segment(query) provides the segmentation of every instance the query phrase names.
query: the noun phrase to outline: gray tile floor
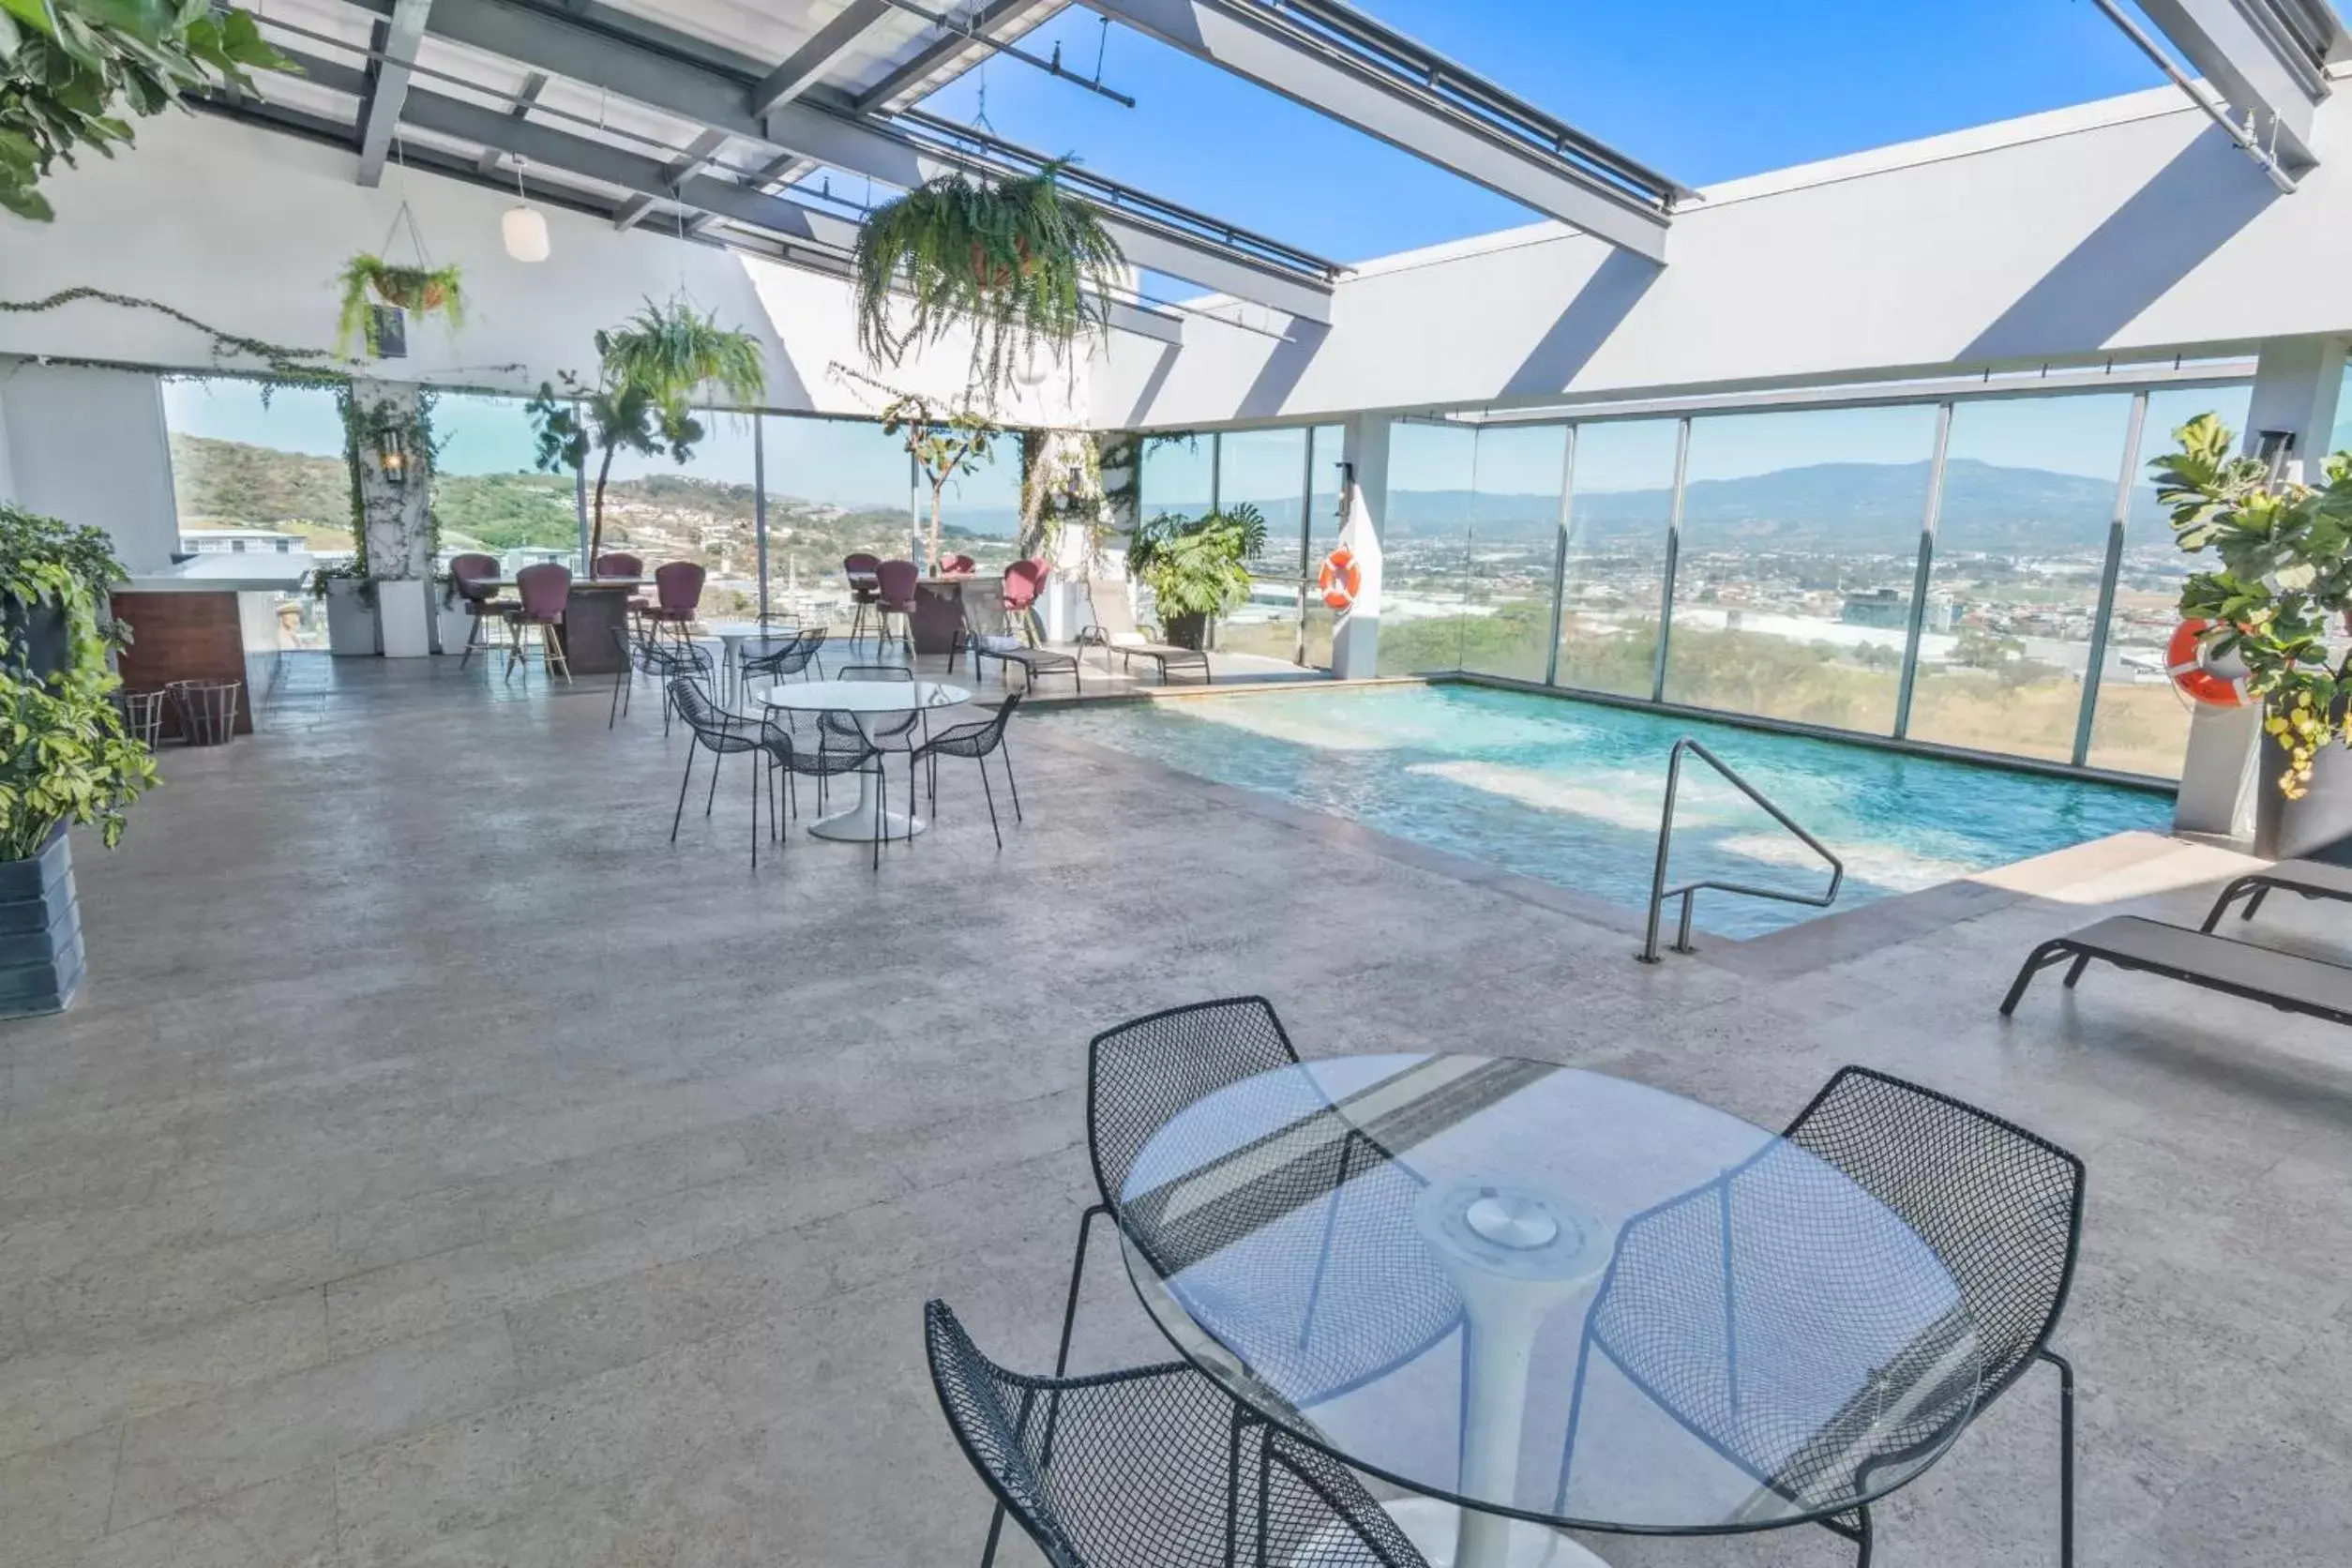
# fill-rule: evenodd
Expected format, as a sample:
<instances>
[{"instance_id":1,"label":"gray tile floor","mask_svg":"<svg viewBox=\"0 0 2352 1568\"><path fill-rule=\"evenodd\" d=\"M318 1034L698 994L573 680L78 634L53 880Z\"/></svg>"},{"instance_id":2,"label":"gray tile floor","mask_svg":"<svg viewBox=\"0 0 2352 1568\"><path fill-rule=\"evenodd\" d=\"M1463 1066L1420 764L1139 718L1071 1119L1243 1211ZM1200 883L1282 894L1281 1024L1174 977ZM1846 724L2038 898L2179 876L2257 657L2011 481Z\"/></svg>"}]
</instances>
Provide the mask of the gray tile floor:
<instances>
[{"instance_id":1,"label":"gray tile floor","mask_svg":"<svg viewBox=\"0 0 2352 1568\"><path fill-rule=\"evenodd\" d=\"M1635 1075L1776 1124L1842 1062L1869 1062L1974 1098L2073 1146L2092 1172L2083 1272L2061 1337L2082 1374L2084 1563L2333 1565L2351 1560L2352 1034L2175 988L2096 971L2071 999L2046 981L2007 1026L1993 1004L2031 942L2107 910L2199 911L2233 858L2149 837L2088 848L2017 873L1651 969L1634 964L1623 914L1053 737L1017 731L1027 822L996 852L968 765L942 775L942 828L868 870L865 852L795 837L751 874L742 783L666 842L683 750L648 701L609 733L605 693L447 666L304 663L256 736L214 752L176 752L117 853L77 845L93 983L70 1015L0 1027L0 1566L623 1568L972 1562L987 1511L931 1406L917 1338L920 1302L945 1295L1007 1360L1045 1364L1086 1176L1082 1137L1083 1042L1104 1025L1165 1003L1243 990L1270 995L1309 1054L1437 1047L1529 1054ZM2055 1561L2055 1397L2035 1375L1884 1511L1880 1561L1946 1567ZM1744 1541L1595 1542L1617 1564L1841 1561L1838 1543L1809 1532ZM1091 1365L1166 1353L1110 1266L1096 1269L1079 1354ZM2271 900L2262 936L2340 955L2341 912Z\"/></svg>"}]
</instances>

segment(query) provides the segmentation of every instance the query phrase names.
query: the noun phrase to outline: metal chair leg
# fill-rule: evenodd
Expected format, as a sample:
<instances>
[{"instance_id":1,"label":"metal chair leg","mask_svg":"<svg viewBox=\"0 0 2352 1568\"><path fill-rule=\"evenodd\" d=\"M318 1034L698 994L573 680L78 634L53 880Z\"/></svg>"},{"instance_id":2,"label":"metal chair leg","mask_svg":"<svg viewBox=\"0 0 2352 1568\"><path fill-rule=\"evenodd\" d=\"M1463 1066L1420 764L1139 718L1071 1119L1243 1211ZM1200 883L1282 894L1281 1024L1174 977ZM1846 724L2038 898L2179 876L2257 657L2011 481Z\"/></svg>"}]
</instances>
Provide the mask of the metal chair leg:
<instances>
[{"instance_id":1,"label":"metal chair leg","mask_svg":"<svg viewBox=\"0 0 2352 1568\"><path fill-rule=\"evenodd\" d=\"M751 867L756 872L758 861L758 841L759 807L761 786L756 755L746 753L749 767L751 792Z\"/></svg>"},{"instance_id":2,"label":"metal chair leg","mask_svg":"<svg viewBox=\"0 0 2352 1568\"><path fill-rule=\"evenodd\" d=\"M994 810L992 790L988 782L988 776L984 757L978 760L978 769L984 787L984 796L987 800L994 837L998 848L1002 850L1002 837L997 816Z\"/></svg>"},{"instance_id":3,"label":"metal chair leg","mask_svg":"<svg viewBox=\"0 0 2352 1568\"><path fill-rule=\"evenodd\" d=\"M2060 1384L2060 1568L2073 1568L2074 1558L2074 1476L2075 1379L2070 1361L2044 1347L2038 1352L2039 1358L2051 1364L2058 1372Z\"/></svg>"},{"instance_id":4,"label":"metal chair leg","mask_svg":"<svg viewBox=\"0 0 2352 1568\"><path fill-rule=\"evenodd\" d=\"M676 809L673 813L673 824L670 841L674 845L682 818L684 802L690 780L692 766L698 746L690 741Z\"/></svg>"},{"instance_id":5,"label":"metal chair leg","mask_svg":"<svg viewBox=\"0 0 2352 1568\"><path fill-rule=\"evenodd\" d=\"M1023 821L1018 791L1018 786L1010 758L1009 743L1000 735L999 749L1003 757L1018 823Z\"/></svg>"},{"instance_id":6,"label":"metal chair leg","mask_svg":"<svg viewBox=\"0 0 2352 1568\"><path fill-rule=\"evenodd\" d=\"M711 817L715 800L719 763L724 755L715 750L713 770L711 783L706 798L706 818Z\"/></svg>"},{"instance_id":7,"label":"metal chair leg","mask_svg":"<svg viewBox=\"0 0 2352 1568\"><path fill-rule=\"evenodd\" d=\"M2035 975L2054 963L2065 961L2071 950L2065 938L2050 940L2038 946L2028 955L1999 1007L2000 1014L2005 1017L2011 1016Z\"/></svg>"}]
</instances>

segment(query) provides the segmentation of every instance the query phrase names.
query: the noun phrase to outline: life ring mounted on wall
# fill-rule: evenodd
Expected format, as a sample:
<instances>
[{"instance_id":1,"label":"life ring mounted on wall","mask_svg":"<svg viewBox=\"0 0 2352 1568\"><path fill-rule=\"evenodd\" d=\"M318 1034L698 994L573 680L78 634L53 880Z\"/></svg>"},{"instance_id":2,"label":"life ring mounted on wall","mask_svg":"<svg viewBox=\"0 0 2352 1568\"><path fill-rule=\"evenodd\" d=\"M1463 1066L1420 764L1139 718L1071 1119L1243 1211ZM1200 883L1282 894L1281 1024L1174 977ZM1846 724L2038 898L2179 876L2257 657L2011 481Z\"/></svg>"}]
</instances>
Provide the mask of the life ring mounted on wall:
<instances>
[{"instance_id":1,"label":"life ring mounted on wall","mask_svg":"<svg viewBox=\"0 0 2352 1568\"><path fill-rule=\"evenodd\" d=\"M2193 617L2182 622L2174 631L2168 645L2166 658L2167 674L2181 692L2199 703L2222 707L2245 706L2251 700L2245 676L2228 677L2212 668L2207 637L2217 623Z\"/></svg>"},{"instance_id":2,"label":"life ring mounted on wall","mask_svg":"<svg viewBox=\"0 0 2352 1568\"><path fill-rule=\"evenodd\" d=\"M1334 550L1322 563L1318 581L1325 605L1334 611L1344 611L1349 609L1362 589L1362 571L1351 551L1343 546Z\"/></svg>"}]
</instances>

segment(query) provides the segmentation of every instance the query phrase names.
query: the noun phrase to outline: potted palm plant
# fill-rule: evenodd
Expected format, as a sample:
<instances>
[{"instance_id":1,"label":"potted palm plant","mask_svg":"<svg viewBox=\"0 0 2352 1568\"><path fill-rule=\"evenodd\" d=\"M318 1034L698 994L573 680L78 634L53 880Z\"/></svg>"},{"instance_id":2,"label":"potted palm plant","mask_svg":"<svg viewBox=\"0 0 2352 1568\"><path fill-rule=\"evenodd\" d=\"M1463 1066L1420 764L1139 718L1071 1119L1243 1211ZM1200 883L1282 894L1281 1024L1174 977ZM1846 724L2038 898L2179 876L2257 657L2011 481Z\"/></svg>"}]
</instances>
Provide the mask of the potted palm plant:
<instances>
[{"instance_id":1,"label":"potted palm plant","mask_svg":"<svg viewBox=\"0 0 2352 1568\"><path fill-rule=\"evenodd\" d=\"M1256 507L1245 503L1210 512L1196 520L1173 515L1154 519L1138 527L1127 553L1128 571L1153 592L1163 634L1171 644L1198 650L1204 647L1210 618L1231 611L1249 599L1253 580L1247 565L1261 556L1268 536L1264 519Z\"/></svg>"},{"instance_id":2,"label":"potted palm plant","mask_svg":"<svg viewBox=\"0 0 2352 1568\"><path fill-rule=\"evenodd\" d=\"M2269 858L2297 856L2352 843L2352 761L2329 742L2352 745L2352 452L2327 458L2319 485L2275 479L2265 460L2236 454L2233 433L2209 413L2174 432L2181 448L2154 461L2160 502L2169 507L2178 543L2186 551L2213 550L2221 566L2193 574L2183 586L2179 609L2190 623L2206 622L2199 656L2206 662L2233 659L2244 667L2244 694L2262 707L2264 788L2256 794L2256 852Z\"/></svg>"},{"instance_id":3,"label":"potted palm plant","mask_svg":"<svg viewBox=\"0 0 2352 1568\"><path fill-rule=\"evenodd\" d=\"M102 626L85 548L79 558L47 546L63 537L86 548L89 530L72 531L47 519L42 529L8 528L0 555L0 597L20 611L53 612L63 622L63 661L45 674L31 668L26 643L11 641L0 662L0 1018L59 1011L70 1004L83 981L84 963L68 829L76 822L97 824L105 846L113 847L125 828L125 807L157 778L151 754L127 734L113 695L121 683L109 665L109 640L116 629ZM109 582L124 575L110 555L97 570Z\"/></svg>"},{"instance_id":4,"label":"potted palm plant","mask_svg":"<svg viewBox=\"0 0 2352 1568\"><path fill-rule=\"evenodd\" d=\"M982 179L957 171L942 174L874 209L861 224L854 262L859 344L870 359L896 365L910 348L935 344L960 325L972 331L973 379L999 386L1043 354L1053 365L1067 364L1072 344L1106 330L1111 293L1125 281L1124 256L1096 210L1067 196L1058 178L1067 160L1053 160L1027 177ZM909 302L902 325L894 315L893 295L902 289Z\"/></svg>"}]
</instances>

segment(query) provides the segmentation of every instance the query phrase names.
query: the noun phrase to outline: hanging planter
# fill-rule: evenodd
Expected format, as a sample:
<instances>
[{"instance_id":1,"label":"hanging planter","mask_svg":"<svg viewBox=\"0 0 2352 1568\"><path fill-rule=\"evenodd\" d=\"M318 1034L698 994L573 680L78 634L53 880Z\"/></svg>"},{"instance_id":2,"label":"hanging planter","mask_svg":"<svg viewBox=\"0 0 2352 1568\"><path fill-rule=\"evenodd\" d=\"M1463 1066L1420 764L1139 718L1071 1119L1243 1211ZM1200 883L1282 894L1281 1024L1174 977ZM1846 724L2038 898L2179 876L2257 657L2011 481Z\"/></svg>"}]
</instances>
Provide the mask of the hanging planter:
<instances>
[{"instance_id":1,"label":"hanging planter","mask_svg":"<svg viewBox=\"0 0 2352 1568\"><path fill-rule=\"evenodd\" d=\"M402 200L381 250L388 253L404 228L415 258L415 264L395 264L382 253L358 252L347 260L339 279L342 288L337 351L349 357L355 344L364 341L369 355L379 355L384 347L375 307L379 306L418 315L442 317L453 333L465 324L461 270L455 264L437 268L431 264L411 209Z\"/></svg>"},{"instance_id":2,"label":"hanging planter","mask_svg":"<svg viewBox=\"0 0 2352 1568\"><path fill-rule=\"evenodd\" d=\"M1001 387L1041 354L1056 365L1067 363L1072 344L1106 330L1111 292L1123 284L1126 263L1120 248L1094 209L1065 195L1057 177L1065 161L1056 159L1026 178L988 181L957 172L940 176L871 211L861 227L855 257L859 346L873 360L897 365L909 349L934 344L960 325L972 333L972 371L975 382ZM893 308L899 292L909 304Z\"/></svg>"}]
</instances>

